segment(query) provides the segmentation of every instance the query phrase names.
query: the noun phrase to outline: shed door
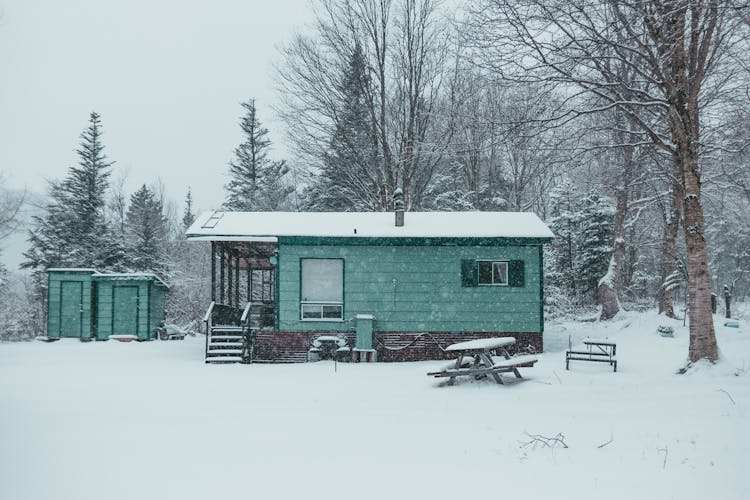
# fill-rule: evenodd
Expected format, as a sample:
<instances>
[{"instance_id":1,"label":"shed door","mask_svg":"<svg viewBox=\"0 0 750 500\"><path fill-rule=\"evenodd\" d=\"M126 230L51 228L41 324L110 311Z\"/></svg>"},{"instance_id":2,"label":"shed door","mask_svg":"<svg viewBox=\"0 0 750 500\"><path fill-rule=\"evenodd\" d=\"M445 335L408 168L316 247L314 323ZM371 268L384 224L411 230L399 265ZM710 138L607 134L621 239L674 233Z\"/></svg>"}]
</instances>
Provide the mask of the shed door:
<instances>
[{"instance_id":1,"label":"shed door","mask_svg":"<svg viewBox=\"0 0 750 500\"><path fill-rule=\"evenodd\" d=\"M83 282L79 281L62 281L60 292L60 337L82 337L83 315Z\"/></svg>"},{"instance_id":2,"label":"shed door","mask_svg":"<svg viewBox=\"0 0 750 500\"><path fill-rule=\"evenodd\" d=\"M113 318L112 333L116 335L138 335L139 297L139 286L113 286Z\"/></svg>"}]
</instances>

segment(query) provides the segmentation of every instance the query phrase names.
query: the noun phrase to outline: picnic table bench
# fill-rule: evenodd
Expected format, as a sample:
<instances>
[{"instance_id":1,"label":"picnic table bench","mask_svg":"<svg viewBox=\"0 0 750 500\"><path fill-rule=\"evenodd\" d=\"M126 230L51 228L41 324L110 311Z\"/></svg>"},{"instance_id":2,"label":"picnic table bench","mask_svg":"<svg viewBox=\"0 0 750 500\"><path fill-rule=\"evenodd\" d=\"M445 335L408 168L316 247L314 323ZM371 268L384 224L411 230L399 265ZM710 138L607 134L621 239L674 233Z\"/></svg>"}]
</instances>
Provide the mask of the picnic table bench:
<instances>
[{"instance_id":1,"label":"picnic table bench","mask_svg":"<svg viewBox=\"0 0 750 500\"><path fill-rule=\"evenodd\" d=\"M446 348L446 352L456 352L458 355L457 360L439 371L429 372L427 376L442 377L449 377L448 384L452 386L458 376L472 376L479 378L491 374L498 384L504 384L500 374L512 372L518 378L523 378L517 368L522 367L531 367L538 361L536 357L531 355L526 355L511 357L505 348L515 343L515 337L500 337L498 338L480 339L457 343ZM499 352L502 356L499 360L493 359L492 352Z\"/></svg>"},{"instance_id":2,"label":"picnic table bench","mask_svg":"<svg viewBox=\"0 0 750 500\"><path fill-rule=\"evenodd\" d=\"M569 348L566 352L566 370L569 370L569 364L570 360L577 361L605 362L613 366L613 371L617 372L616 347L616 343L605 339L596 339L588 338L583 341L585 348L578 350L574 350L571 346L569 338Z\"/></svg>"}]
</instances>

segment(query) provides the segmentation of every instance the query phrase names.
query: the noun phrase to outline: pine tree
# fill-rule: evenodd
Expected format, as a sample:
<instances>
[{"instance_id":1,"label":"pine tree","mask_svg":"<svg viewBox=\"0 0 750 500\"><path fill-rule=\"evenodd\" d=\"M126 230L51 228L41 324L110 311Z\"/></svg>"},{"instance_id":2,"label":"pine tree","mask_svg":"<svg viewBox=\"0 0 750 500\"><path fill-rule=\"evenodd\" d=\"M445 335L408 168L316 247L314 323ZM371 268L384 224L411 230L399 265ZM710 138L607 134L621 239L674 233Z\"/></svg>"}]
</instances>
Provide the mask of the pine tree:
<instances>
[{"instance_id":1,"label":"pine tree","mask_svg":"<svg viewBox=\"0 0 750 500\"><path fill-rule=\"evenodd\" d=\"M608 200L595 193L591 193L583 199L580 217L579 235L578 240L577 279L582 293L596 292L597 286L600 279L607 274L613 247L613 242L614 208Z\"/></svg>"},{"instance_id":2,"label":"pine tree","mask_svg":"<svg viewBox=\"0 0 750 500\"><path fill-rule=\"evenodd\" d=\"M713 250L710 261L712 273L716 280L714 292L721 296L724 284L728 286L735 297L744 297L750 290L750 229L746 222L747 212L742 205L742 200L730 199L722 200L716 210L716 214L713 222L707 230L707 236Z\"/></svg>"},{"instance_id":3,"label":"pine tree","mask_svg":"<svg viewBox=\"0 0 750 500\"><path fill-rule=\"evenodd\" d=\"M162 203L156 196L145 184L132 195L126 217L126 232L128 239L128 256L131 267L135 270L153 272L160 275L166 275L167 271L166 260L167 234L167 222L164 216Z\"/></svg>"},{"instance_id":4,"label":"pine tree","mask_svg":"<svg viewBox=\"0 0 750 500\"><path fill-rule=\"evenodd\" d=\"M476 193L465 189L462 182L463 176L461 172L462 165L458 161L453 161L445 167L445 172L435 173L431 182L424 195L424 201L423 208L428 210L445 211L470 211L479 209L473 203Z\"/></svg>"},{"instance_id":5,"label":"pine tree","mask_svg":"<svg viewBox=\"0 0 750 500\"><path fill-rule=\"evenodd\" d=\"M320 172L306 193L306 208L323 211L343 211L378 210L382 203L382 194L378 187L379 183L376 178L376 138L371 126L370 110L367 100L370 83L368 68L360 44L356 43L339 88L340 102L337 122L330 141L328 153L324 156L323 165Z\"/></svg>"},{"instance_id":6,"label":"pine tree","mask_svg":"<svg viewBox=\"0 0 750 500\"><path fill-rule=\"evenodd\" d=\"M77 152L79 159L78 165L70 168L68 174L62 181L50 183L50 201L45 215L34 217L35 226L30 232L31 247L24 255L27 259L21 266L26 268L39 269L61 266L90 267L104 270L120 268L124 256L121 242L112 236L105 219L105 195L113 162L108 162L101 139L102 134L100 117L95 111L90 114L89 126L81 135L81 144Z\"/></svg>"},{"instance_id":7,"label":"pine tree","mask_svg":"<svg viewBox=\"0 0 750 500\"><path fill-rule=\"evenodd\" d=\"M185 208L183 214L182 221L183 228L186 229L190 227L195 219L195 215L193 212L193 200L191 190L189 187L185 200Z\"/></svg>"},{"instance_id":8,"label":"pine tree","mask_svg":"<svg viewBox=\"0 0 750 500\"><path fill-rule=\"evenodd\" d=\"M227 198L223 208L236 211L252 211L277 210L284 207L293 188L285 184L285 177L289 171L285 161L273 161L268 158L268 151L272 142L267 138L269 131L261 125L257 115L255 100L251 100L241 104L246 112L239 122L246 140L234 150L235 159L230 164L230 181L226 186Z\"/></svg>"},{"instance_id":9,"label":"pine tree","mask_svg":"<svg viewBox=\"0 0 750 500\"><path fill-rule=\"evenodd\" d=\"M573 186L568 180L557 186L550 191L550 216L548 223L556 237L549 246L551 274L550 278L551 282L562 290L568 290L571 296L575 295L577 278L577 266L579 225L581 221L579 194L573 191Z\"/></svg>"}]
</instances>

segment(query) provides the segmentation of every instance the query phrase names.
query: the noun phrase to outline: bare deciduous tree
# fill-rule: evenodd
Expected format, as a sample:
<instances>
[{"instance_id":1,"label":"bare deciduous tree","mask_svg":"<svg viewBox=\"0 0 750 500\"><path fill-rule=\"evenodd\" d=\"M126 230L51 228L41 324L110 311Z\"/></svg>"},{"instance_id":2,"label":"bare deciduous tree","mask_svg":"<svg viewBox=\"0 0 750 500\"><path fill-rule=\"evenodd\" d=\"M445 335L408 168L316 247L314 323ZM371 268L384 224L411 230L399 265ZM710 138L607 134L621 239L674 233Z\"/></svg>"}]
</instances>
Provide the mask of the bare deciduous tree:
<instances>
[{"instance_id":1,"label":"bare deciduous tree","mask_svg":"<svg viewBox=\"0 0 750 500\"><path fill-rule=\"evenodd\" d=\"M344 99L340 83L357 44L361 46L370 74L362 91L366 97L372 134L374 165L366 177L376 185L376 210L391 208L393 190L401 184L407 206L417 207L445 148L450 131L436 117L447 43L443 25L437 21L437 2L433 0L320 0L312 34L297 36L283 51L283 58L277 69L278 86L283 96L279 114L288 126L291 140L298 154L312 166L321 167L335 131L343 127L341 110Z\"/></svg>"},{"instance_id":2,"label":"bare deciduous tree","mask_svg":"<svg viewBox=\"0 0 750 500\"><path fill-rule=\"evenodd\" d=\"M716 361L718 354L710 306L710 281L701 196L701 118L707 95L729 86L724 56L729 48L743 36L741 16L717 0L612 1L608 0L480 0L473 9L471 25L477 41L477 48L488 52L484 63L506 78L518 81L542 82L563 87L569 96L557 120L562 123L578 116L609 110L622 114L638 127L637 143L649 143L671 155L679 172L680 184L684 191L684 233L688 256L690 303L690 337L689 358L691 362L704 358ZM624 64L632 69L624 79L618 70Z\"/></svg>"},{"instance_id":3,"label":"bare deciduous tree","mask_svg":"<svg viewBox=\"0 0 750 500\"><path fill-rule=\"evenodd\" d=\"M26 192L15 192L6 188L4 176L0 172L0 242L11 234L18 228L19 218L26 196Z\"/></svg>"}]
</instances>

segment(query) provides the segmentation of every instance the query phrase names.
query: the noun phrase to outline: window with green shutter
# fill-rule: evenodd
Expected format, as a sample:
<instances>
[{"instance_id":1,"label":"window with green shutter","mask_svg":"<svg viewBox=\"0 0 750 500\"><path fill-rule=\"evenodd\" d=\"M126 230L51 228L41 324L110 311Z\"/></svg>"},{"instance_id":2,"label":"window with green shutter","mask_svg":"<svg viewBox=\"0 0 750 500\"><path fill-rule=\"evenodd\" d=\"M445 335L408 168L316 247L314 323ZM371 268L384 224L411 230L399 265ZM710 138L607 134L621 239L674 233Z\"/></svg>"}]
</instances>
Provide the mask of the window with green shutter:
<instances>
[{"instance_id":1,"label":"window with green shutter","mask_svg":"<svg viewBox=\"0 0 750 500\"><path fill-rule=\"evenodd\" d=\"M461 262L461 283L462 287L476 287L478 282L477 279L477 267L475 259L463 259Z\"/></svg>"},{"instance_id":2,"label":"window with green shutter","mask_svg":"<svg viewBox=\"0 0 750 500\"><path fill-rule=\"evenodd\" d=\"M524 260L510 260L509 263L509 286L514 287L521 287L525 286Z\"/></svg>"}]
</instances>

